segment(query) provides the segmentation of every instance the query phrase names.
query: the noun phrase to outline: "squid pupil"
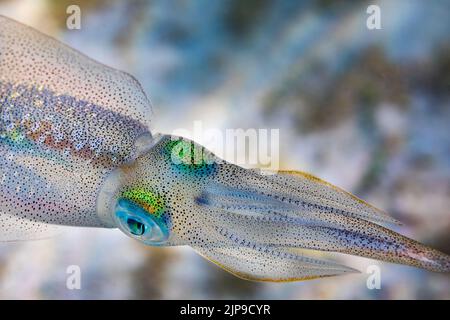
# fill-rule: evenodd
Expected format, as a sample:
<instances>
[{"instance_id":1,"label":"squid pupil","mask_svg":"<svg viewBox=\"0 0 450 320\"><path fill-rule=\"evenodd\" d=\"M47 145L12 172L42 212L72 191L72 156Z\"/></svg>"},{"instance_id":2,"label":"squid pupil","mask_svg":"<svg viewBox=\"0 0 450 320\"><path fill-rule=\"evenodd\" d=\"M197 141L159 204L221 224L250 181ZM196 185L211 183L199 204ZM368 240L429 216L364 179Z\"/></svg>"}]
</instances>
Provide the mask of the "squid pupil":
<instances>
[{"instance_id":1,"label":"squid pupil","mask_svg":"<svg viewBox=\"0 0 450 320\"><path fill-rule=\"evenodd\" d=\"M142 223L132 218L128 218L127 220L127 224L130 230L130 231L133 235L137 235L139 236L145 233L145 225Z\"/></svg>"}]
</instances>

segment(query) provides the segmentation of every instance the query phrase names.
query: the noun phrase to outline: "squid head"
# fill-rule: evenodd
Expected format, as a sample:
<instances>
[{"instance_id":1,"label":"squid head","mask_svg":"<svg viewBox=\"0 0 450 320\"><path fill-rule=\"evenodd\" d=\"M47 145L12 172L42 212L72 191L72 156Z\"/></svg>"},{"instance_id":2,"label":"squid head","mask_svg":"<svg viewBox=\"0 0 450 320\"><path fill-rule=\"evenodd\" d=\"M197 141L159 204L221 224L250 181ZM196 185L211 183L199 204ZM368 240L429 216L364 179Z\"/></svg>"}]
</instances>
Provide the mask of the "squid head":
<instances>
[{"instance_id":1,"label":"squid head","mask_svg":"<svg viewBox=\"0 0 450 320\"><path fill-rule=\"evenodd\" d=\"M318 258L314 251L329 251L349 254L415 266L435 271L449 271L450 261L448 256L388 229L386 225L399 223L374 207L344 191L309 174L293 171L283 171L268 175L253 169L245 169L222 160L201 146L187 139L166 135L155 136L153 146L133 163L120 167L107 179L99 196L98 212L103 219L108 219L127 235L147 245L160 246L189 245L209 260L228 271L244 279L264 281L294 281L357 272L353 269L328 260Z\"/></svg>"}]
</instances>

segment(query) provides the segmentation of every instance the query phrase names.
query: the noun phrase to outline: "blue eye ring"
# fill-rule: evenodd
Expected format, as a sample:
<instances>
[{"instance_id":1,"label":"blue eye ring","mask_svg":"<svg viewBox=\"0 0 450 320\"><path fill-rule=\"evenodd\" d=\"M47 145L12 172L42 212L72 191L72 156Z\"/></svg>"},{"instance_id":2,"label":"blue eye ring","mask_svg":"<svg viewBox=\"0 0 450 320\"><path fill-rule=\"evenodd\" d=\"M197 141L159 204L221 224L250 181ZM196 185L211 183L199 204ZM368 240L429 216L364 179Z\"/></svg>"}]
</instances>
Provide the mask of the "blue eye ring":
<instances>
[{"instance_id":1,"label":"blue eye ring","mask_svg":"<svg viewBox=\"0 0 450 320\"><path fill-rule=\"evenodd\" d=\"M122 231L129 236L142 242L148 245L157 246L164 245L167 241L169 237L169 231L163 220L154 216L132 201L125 199L119 199L116 206L115 211L114 218L119 228Z\"/></svg>"}]
</instances>

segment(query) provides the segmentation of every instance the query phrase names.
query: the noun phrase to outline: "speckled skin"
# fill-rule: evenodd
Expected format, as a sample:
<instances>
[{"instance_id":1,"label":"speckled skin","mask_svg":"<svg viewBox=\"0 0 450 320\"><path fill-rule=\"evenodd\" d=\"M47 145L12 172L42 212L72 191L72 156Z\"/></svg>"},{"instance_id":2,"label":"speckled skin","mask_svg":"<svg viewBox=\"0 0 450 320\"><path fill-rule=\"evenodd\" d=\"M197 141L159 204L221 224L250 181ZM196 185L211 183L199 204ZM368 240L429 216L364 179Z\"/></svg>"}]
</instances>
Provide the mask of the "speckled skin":
<instances>
[{"instance_id":1,"label":"speckled skin","mask_svg":"<svg viewBox=\"0 0 450 320\"><path fill-rule=\"evenodd\" d=\"M32 29L0 16L0 240L7 241L40 238L50 235L60 225L120 228L126 234L149 245L189 245L202 255L228 271L242 278L263 281L294 281L350 273L356 270L298 251L304 249L340 252L416 266L436 271L450 271L450 260L448 256L394 232L381 225L396 222L384 213L352 195L313 176L299 172L282 172L272 175L265 175L221 161L208 151L189 141L166 135L150 135L151 106L139 84L131 76L100 64ZM148 237L146 219L157 222L162 231L159 241ZM144 215L142 223L127 220L127 210L133 209Z\"/></svg>"},{"instance_id":2,"label":"speckled skin","mask_svg":"<svg viewBox=\"0 0 450 320\"><path fill-rule=\"evenodd\" d=\"M46 237L49 228L47 223L80 226L111 227L97 217L95 209L98 191L104 178L117 166L133 159L136 154L136 141L149 134L151 108L148 100L135 79L124 73L102 65L65 46L57 41L7 18L0 16L0 205L1 215L7 215L0 238L4 240Z\"/></svg>"}]
</instances>

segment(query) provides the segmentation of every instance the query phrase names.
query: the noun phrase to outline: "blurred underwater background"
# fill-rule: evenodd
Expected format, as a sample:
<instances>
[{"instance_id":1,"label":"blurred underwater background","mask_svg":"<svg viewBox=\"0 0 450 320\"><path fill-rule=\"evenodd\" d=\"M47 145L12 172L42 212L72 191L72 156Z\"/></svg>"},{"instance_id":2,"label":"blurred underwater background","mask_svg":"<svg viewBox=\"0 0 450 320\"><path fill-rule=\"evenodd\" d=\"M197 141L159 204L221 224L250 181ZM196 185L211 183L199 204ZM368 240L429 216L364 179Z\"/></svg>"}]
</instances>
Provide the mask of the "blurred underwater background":
<instances>
[{"instance_id":1,"label":"blurred underwater background","mask_svg":"<svg viewBox=\"0 0 450 320\"><path fill-rule=\"evenodd\" d=\"M385 210L404 223L397 231L450 254L450 1L390 0L378 1L300 1L238 0L222 1L192 0L149 1L63 0L0 0L0 14L16 19L58 39L100 62L133 74L141 83L152 101L156 119L154 126L156 132L170 133L179 128L192 128L194 121L202 121L205 127L223 130L230 128L275 128L280 130L280 159L282 168L307 171L343 188ZM120 299L124 298L149 299L450 299L450 276L408 267L348 256L340 257L346 264L363 271L359 274L294 283L259 283L240 280L209 263L189 248L153 248L142 245L116 230L73 228L55 238L31 242L0 243L0 299ZM67 269L71 264L81 266L82 286L80 290L66 289ZM82 9L81 30L68 30L66 8L74 3ZM370 30L366 27L367 7L376 3L381 9L381 30ZM381 289L369 290L366 285L369 265L378 265L381 271Z\"/></svg>"}]
</instances>

